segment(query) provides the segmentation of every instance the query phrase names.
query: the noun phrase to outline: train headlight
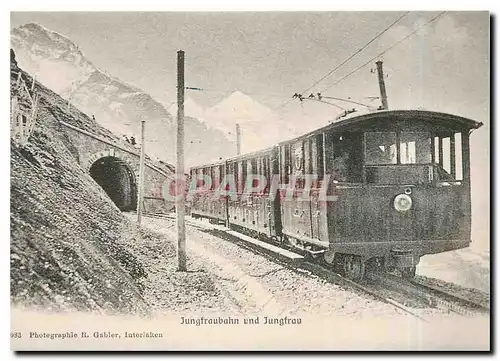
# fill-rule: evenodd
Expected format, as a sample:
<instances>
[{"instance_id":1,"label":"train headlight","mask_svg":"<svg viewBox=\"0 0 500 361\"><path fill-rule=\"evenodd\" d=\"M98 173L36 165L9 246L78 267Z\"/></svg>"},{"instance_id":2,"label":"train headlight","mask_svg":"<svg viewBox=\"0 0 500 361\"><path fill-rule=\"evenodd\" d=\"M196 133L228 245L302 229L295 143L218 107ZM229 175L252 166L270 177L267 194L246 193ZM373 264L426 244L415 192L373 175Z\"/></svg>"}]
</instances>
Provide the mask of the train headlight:
<instances>
[{"instance_id":1,"label":"train headlight","mask_svg":"<svg viewBox=\"0 0 500 361\"><path fill-rule=\"evenodd\" d=\"M395 197L394 202L394 207L397 211L404 212L405 212L411 209L412 205L412 200L410 196L406 194L400 194Z\"/></svg>"}]
</instances>

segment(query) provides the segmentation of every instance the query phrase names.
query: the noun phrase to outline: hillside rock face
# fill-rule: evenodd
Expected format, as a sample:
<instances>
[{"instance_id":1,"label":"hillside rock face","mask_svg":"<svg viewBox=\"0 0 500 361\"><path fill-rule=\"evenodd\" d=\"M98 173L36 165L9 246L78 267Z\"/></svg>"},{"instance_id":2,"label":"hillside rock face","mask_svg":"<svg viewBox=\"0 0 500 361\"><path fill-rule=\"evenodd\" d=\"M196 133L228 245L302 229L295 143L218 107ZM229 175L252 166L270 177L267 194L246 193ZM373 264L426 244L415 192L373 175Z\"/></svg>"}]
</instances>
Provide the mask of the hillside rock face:
<instances>
[{"instance_id":1,"label":"hillside rock face","mask_svg":"<svg viewBox=\"0 0 500 361\"><path fill-rule=\"evenodd\" d=\"M170 114L164 106L142 90L110 76L98 69L85 57L76 44L66 37L36 24L26 24L11 31L11 47L15 50L20 67L30 73L35 75L40 82L74 104L89 116L94 115L97 122L117 135L133 136L139 140L141 119L147 120L146 133L148 153L160 159L170 162L174 162L175 140L175 117ZM206 125L195 118L186 119L185 131L186 137L186 164L201 164L219 159L219 157L227 157L227 151L236 147L222 131Z\"/></svg>"},{"instance_id":2,"label":"hillside rock face","mask_svg":"<svg viewBox=\"0 0 500 361\"><path fill-rule=\"evenodd\" d=\"M150 311L143 297L143 282L147 275L145 268L130 251L123 246L123 240L133 242L130 230L131 225L99 186L77 163L75 151L58 122L57 114L64 114L64 100L38 83L36 88L40 96L38 121L27 145L21 148L11 140L11 252L10 256L11 274L11 300L13 304L55 310L83 310L104 313L131 313L146 314ZM82 113L64 116L77 117L76 121L94 128L100 127ZM17 78L16 69L11 74L11 83ZM31 77L23 72L23 78L31 84ZM134 238L141 234L137 232Z\"/></svg>"}]
</instances>

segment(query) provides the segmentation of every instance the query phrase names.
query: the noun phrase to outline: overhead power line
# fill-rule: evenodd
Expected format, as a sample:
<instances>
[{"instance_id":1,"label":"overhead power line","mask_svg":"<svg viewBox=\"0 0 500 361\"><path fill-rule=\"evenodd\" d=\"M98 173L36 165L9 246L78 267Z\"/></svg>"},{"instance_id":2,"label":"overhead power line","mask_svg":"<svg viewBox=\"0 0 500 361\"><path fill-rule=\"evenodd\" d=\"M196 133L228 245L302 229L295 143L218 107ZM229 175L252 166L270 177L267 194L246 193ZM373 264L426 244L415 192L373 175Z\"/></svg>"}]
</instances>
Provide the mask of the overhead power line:
<instances>
[{"instance_id":1,"label":"overhead power line","mask_svg":"<svg viewBox=\"0 0 500 361\"><path fill-rule=\"evenodd\" d=\"M378 34L367 43L359 49L337 66L333 69L331 70L325 75L310 86L301 92L300 94L304 94L305 93L313 87L332 74L341 67L348 62L358 54L368 47L371 44L386 32L402 19L407 15L409 14L409 11L402 15L397 19L393 22L381 32Z\"/></svg>"},{"instance_id":2,"label":"overhead power line","mask_svg":"<svg viewBox=\"0 0 500 361\"><path fill-rule=\"evenodd\" d=\"M310 86L303 90L300 94L306 93L306 92L319 83L328 77L332 74L337 70L348 62L358 54L368 47L372 43L386 32L407 15L409 14L409 11L402 15L387 27L354 53L333 69L331 70L325 75ZM285 106L292 101L289 100L279 107L281 108Z\"/></svg>"},{"instance_id":3,"label":"overhead power line","mask_svg":"<svg viewBox=\"0 0 500 361\"><path fill-rule=\"evenodd\" d=\"M322 96L322 98L331 99L337 100L354 104L360 105L365 107L370 108L370 106L359 102L347 99L335 97L327 96Z\"/></svg>"},{"instance_id":4,"label":"overhead power line","mask_svg":"<svg viewBox=\"0 0 500 361\"><path fill-rule=\"evenodd\" d=\"M322 100L320 100L312 98L304 98L304 100L320 102L321 103L328 104L333 106L341 110L346 111L346 108L340 106L336 104Z\"/></svg>"},{"instance_id":5,"label":"overhead power line","mask_svg":"<svg viewBox=\"0 0 500 361\"><path fill-rule=\"evenodd\" d=\"M443 11L423 25L416 29L412 32L380 53L363 64L343 77L333 84L323 89L321 92L323 92L338 84L371 63L374 60L380 57L416 33L423 28L429 25L435 21L446 13L446 11Z\"/></svg>"}]
</instances>

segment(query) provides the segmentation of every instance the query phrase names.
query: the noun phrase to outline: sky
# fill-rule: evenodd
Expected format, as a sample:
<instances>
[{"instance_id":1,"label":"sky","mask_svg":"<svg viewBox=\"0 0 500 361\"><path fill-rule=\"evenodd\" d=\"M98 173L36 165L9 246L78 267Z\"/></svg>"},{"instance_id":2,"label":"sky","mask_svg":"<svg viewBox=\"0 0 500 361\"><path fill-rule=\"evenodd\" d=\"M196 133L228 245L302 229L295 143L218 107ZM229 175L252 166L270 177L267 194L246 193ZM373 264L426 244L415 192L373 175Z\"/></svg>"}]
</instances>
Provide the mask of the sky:
<instances>
[{"instance_id":1,"label":"sky","mask_svg":"<svg viewBox=\"0 0 500 361\"><path fill-rule=\"evenodd\" d=\"M471 142L473 207L475 211L475 228L485 240L489 231L489 126L490 122L489 51L489 14L485 12L447 12L381 56L377 56L441 13L438 12L338 12L318 12L115 12L11 12L11 29L25 23L36 22L68 37L78 45L85 56L98 68L130 84L138 86L166 105L175 101L177 51L183 49L186 55L186 85L211 90L187 93L197 103L205 107L216 104L236 90L246 93L298 127L317 127L325 125L340 112L336 107L315 102L302 102L290 99L294 93L306 90L336 97L347 98L374 106L380 104L368 98L379 95L377 78L373 71L376 59L383 61L389 108L419 108L447 112L471 118L486 124L472 135ZM340 64L403 15L402 19L343 66L332 72ZM307 89L329 72L333 73L312 88ZM353 104L336 102L339 106L351 108ZM350 75L348 74L367 62L366 66Z\"/></svg>"},{"instance_id":2,"label":"sky","mask_svg":"<svg viewBox=\"0 0 500 361\"><path fill-rule=\"evenodd\" d=\"M228 12L224 13L202 12L181 13L167 12L52 12L42 13L11 13L11 28L30 22L37 22L72 39L95 65L108 73L145 90L163 103L175 101L176 69L176 51L182 49L186 54L186 85L215 90L188 94L197 102L204 106L213 105L235 90L239 90L281 113L296 112L326 113L333 114L339 109L318 103L302 105L297 101L281 106L296 92L301 92L330 71L401 16L405 12ZM410 107L415 105L432 108L443 108L450 104L464 115L477 118L488 118L484 111L488 104L488 35L489 21L487 12L471 13L449 12L383 56L389 100L392 107ZM362 52L311 90L321 91L438 14L438 12L411 12ZM371 64L328 90L323 95L352 98L364 102L366 97L379 95L377 77L369 71L376 66ZM348 103L338 103L345 107Z\"/></svg>"}]
</instances>

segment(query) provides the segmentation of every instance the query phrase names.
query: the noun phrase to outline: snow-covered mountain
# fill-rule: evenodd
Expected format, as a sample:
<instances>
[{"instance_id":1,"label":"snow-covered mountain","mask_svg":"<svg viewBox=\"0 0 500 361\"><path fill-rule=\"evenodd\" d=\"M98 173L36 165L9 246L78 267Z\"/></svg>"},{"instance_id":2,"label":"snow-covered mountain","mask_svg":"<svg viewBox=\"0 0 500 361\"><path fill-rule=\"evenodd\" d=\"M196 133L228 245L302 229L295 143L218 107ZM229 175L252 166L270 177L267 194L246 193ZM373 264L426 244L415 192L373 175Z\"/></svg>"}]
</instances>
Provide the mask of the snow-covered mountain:
<instances>
[{"instance_id":1,"label":"snow-covered mountain","mask_svg":"<svg viewBox=\"0 0 500 361\"><path fill-rule=\"evenodd\" d=\"M70 91L73 87L89 78L93 72L97 70L92 63L85 58L77 45L67 38L57 33L51 31L38 24L30 23L15 29L11 30L11 47L15 50L18 63L27 71L36 76L48 87L59 94L64 94Z\"/></svg>"},{"instance_id":2,"label":"snow-covered mountain","mask_svg":"<svg viewBox=\"0 0 500 361\"><path fill-rule=\"evenodd\" d=\"M208 124L213 127L220 129L228 134L235 134L236 124L240 124L242 135L242 153L259 150L290 138L294 135L294 131L281 117L266 106L258 102L246 94L240 91L236 91L217 104L207 109L204 113L203 119Z\"/></svg>"},{"instance_id":3,"label":"snow-covered mountain","mask_svg":"<svg viewBox=\"0 0 500 361\"><path fill-rule=\"evenodd\" d=\"M135 136L138 140L140 132L140 119L146 119L147 153L170 162L174 162L175 128L175 117L164 106L142 90L113 77L98 69L85 57L76 44L66 37L37 24L30 23L11 30L11 47L14 49L19 66L35 76L42 83L61 95L89 116L94 115L97 122L118 135ZM196 119L200 112L188 113L186 115L185 127L186 141L186 164L201 164L234 155L236 147L224 132ZM196 104L190 99L186 105L190 108L196 108Z\"/></svg>"}]
</instances>

